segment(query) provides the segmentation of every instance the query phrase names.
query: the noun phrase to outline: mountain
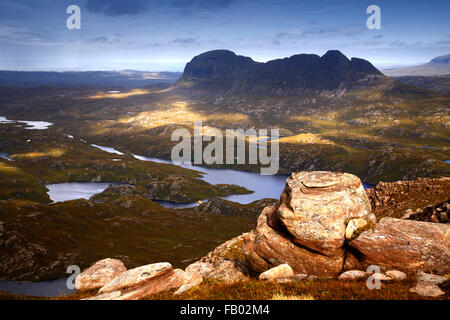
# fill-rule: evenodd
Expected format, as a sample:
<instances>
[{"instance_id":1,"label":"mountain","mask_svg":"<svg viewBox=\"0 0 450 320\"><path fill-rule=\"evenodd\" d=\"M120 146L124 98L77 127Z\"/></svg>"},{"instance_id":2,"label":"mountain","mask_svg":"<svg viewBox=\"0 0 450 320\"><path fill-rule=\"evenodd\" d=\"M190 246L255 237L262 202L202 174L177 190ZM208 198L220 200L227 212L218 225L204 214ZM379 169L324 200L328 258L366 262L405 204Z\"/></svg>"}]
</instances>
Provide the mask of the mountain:
<instances>
[{"instance_id":1,"label":"mountain","mask_svg":"<svg viewBox=\"0 0 450 320\"><path fill-rule=\"evenodd\" d=\"M387 75L392 77L409 76L441 76L450 74L450 54L445 55L434 58L429 62L425 64L421 65L400 68L390 69L383 70L383 73Z\"/></svg>"},{"instance_id":2,"label":"mountain","mask_svg":"<svg viewBox=\"0 0 450 320\"><path fill-rule=\"evenodd\" d=\"M255 62L251 58L237 55L233 51L223 50L214 50L196 56L187 64L183 74L175 86L179 89L191 92L200 91L210 91L228 94L245 93L268 94L298 94L309 91L322 92L351 90L360 86L368 80L377 80L385 78L382 73L369 62L358 58L349 59L338 50L330 50L321 57L314 54L301 54L292 56L288 58L274 60L263 63Z\"/></svg>"}]
</instances>

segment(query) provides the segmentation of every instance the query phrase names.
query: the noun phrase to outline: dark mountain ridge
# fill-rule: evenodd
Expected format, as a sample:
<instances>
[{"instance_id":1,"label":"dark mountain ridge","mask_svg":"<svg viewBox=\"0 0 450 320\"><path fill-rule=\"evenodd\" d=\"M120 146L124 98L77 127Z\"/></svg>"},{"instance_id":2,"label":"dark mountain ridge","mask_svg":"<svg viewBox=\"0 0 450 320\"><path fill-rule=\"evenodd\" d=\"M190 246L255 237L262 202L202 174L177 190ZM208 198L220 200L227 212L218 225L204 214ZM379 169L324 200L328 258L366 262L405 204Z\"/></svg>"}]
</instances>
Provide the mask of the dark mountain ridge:
<instances>
[{"instance_id":1,"label":"dark mountain ridge","mask_svg":"<svg viewBox=\"0 0 450 320\"><path fill-rule=\"evenodd\" d=\"M233 51L223 50L215 50L207 52L195 57L187 64L183 74L177 84L177 88L191 91L200 90L206 90L224 93L279 93L296 94L307 91L317 91L350 90L358 86L359 82L370 79L375 80L385 78L379 70L366 60L355 58L349 59L338 50L330 50L321 57L314 54L299 54L287 58L274 60L263 63L255 62L251 58L237 55Z\"/></svg>"}]
</instances>

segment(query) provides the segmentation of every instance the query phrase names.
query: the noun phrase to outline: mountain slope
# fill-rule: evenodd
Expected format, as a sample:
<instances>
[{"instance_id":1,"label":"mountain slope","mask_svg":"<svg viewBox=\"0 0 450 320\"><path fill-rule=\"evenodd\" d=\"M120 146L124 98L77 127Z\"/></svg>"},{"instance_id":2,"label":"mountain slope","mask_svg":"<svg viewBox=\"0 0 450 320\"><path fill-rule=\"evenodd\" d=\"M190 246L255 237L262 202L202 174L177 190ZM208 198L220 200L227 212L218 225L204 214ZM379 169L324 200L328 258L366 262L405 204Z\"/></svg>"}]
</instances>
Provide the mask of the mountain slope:
<instances>
[{"instance_id":1,"label":"mountain slope","mask_svg":"<svg viewBox=\"0 0 450 320\"><path fill-rule=\"evenodd\" d=\"M338 50L331 50L321 57L314 54L299 54L288 58L273 60L266 63L255 62L250 58L237 55L229 50L217 50L207 52L195 57L186 66L183 75L177 83L175 88L193 93L205 91L226 94L237 94L241 93L294 95L310 91L317 92L329 92L339 90L343 91L350 90L360 87L362 83L368 80L377 82L388 79L368 61L356 58L349 59Z\"/></svg>"},{"instance_id":2,"label":"mountain slope","mask_svg":"<svg viewBox=\"0 0 450 320\"><path fill-rule=\"evenodd\" d=\"M389 69L383 70L383 73L389 76L397 77L402 76L435 76L450 75L450 54L447 55L436 57L426 64L401 68Z\"/></svg>"}]
</instances>

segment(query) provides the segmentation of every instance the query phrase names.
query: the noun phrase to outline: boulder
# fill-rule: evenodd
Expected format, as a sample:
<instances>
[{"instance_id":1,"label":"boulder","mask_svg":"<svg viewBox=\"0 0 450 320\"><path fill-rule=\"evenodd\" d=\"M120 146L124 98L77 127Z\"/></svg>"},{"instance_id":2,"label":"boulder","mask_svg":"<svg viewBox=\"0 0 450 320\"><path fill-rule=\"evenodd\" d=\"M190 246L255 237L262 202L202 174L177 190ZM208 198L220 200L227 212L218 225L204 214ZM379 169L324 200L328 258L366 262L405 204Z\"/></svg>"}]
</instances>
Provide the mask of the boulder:
<instances>
[{"instance_id":1,"label":"boulder","mask_svg":"<svg viewBox=\"0 0 450 320\"><path fill-rule=\"evenodd\" d=\"M172 265L169 263L156 263L135 268L122 273L113 279L100 289L99 292L100 294L107 293L132 287L137 287L154 278L159 277L165 274L173 271Z\"/></svg>"},{"instance_id":2,"label":"boulder","mask_svg":"<svg viewBox=\"0 0 450 320\"><path fill-rule=\"evenodd\" d=\"M240 261L236 260L219 260L214 266L214 270L207 275L207 278L219 280L223 281L227 283L232 283L244 280L248 276L248 271L245 266Z\"/></svg>"},{"instance_id":3,"label":"boulder","mask_svg":"<svg viewBox=\"0 0 450 320\"><path fill-rule=\"evenodd\" d=\"M292 268L287 264L283 264L276 267L270 269L260 274L259 279L262 280L266 280L271 281L275 280L279 278L285 278L294 276L294 272Z\"/></svg>"},{"instance_id":4,"label":"boulder","mask_svg":"<svg viewBox=\"0 0 450 320\"><path fill-rule=\"evenodd\" d=\"M450 229L450 225L388 218L383 218L376 225L374 229L362 233L354 240L348 243L360 253L361 257L360 261L366 266L373 264L405 271L418 270L446 274L450 272Z\"/></svg>"},{"instance_id":5,"label":"boulder","mask_svg":"<svg viewBox=\"0 0 450 320\"><path fill-rule=\"evenodd\" d=\"M185 271L183 285L179 287L177 291L173 294L178 295L179 295L199 285L203 282L203 278L201 274L197 272L189 272Z\"/></svg>"},{"instance_id":6,"label":"boulder","mask_svg":"<svg viewBox=\"0 0 450 320\"><path fill-rule=\"evenodd\" d=\"M422 272L420 272L417 274L417 278L418 282L427 282L435 285L439 285L444 283L448 281L448 279L446 276L442 276L431 274L426 273Z\"/></svg>"},{"instance_id":7,"label":"boulder","mask_svg":"<svg viewBox=\"0 0 450 320\"><path fill-rule=\"evenodd\" d=\"M390 270L385 272L386 276L390 278L391 280L398 281L402 281L407 279L407 274L401 271L397 270Z\"/></svg>"},{"instance_id":8,"label":"boulder","mask_svg":"<svg viewBox=\"0 0 450 320\"><path fill-rule=\"evenodd\" d=\"M289 264L295 273L301 273L313 275L330 276L334 276L340 273L344 260L344 250L337 251L334 256L327 256L313 251L298 244L294 240L281 225L277 215L275 206L271 206L265 208L258 219L257 226L255 231L247 234L244 238L244 244L243 251L246 258L252 269L258 272L263 272L271 268L284 264Z\"/></svg>"},{"instance_id":9,"label":"boulder","mask_svg":"<svg viewBox=\"0 0 450 320\"><path fill-rule=\"evenodd\" d=\"M161 292L167 291L181 287L185 281L185 272L180 269L174 269L176 270L171 270L157 277L153 277L145 282L141 282L141 284L137 286L122 290L120 297L113 299L116 300L137 300L142 299Z\"/></svg>"},{"instance_id":10,"label":"boulder","mask_svg":"<svg viewBox=\"0 0 450 320\"><path fill-rule=\"evenodd\" d=\"M374 223L376 218L371 214L370 202L359 178L351 174L317 171L319 172L295 172L286 182L286 187L281 197L281 202L277 210L278 216L290 235L294 238L295 242L310 249L328 256L333 256L340 252L345 240L346 230L346 223L351 220L359 218Z\"/></svg>"},{"instance_id":11,"label":"boulder","mask_svg":"<svg viewBox=\"0 0 450 320\"><path fill-rule=\"evenodd\" d=\"M283 277L275 279L276 282L281 283L293 283L300 282L308 278L308 275L306 274L298 274L288 277Z\"/></svg>"},{"instance_id":12,"label":"boulder","mask_svg":"<svg viewBox=\"0 0 450 320\"><path fill-rule=\"evenodd\" d=\"M127 270L124 264L120 260L107 258L109 259L100 260L77 276L75 280L75 288L82 291L100 288Z\"/></svg>"},{"instance_id":13,"label":"boulder","mask_svg":"<svg viewBox=\"0 0 450 320\"><path fill-rule=\"evenodd\" d=\"M198 273L203 277L205 277L214 270L214 265L210 263L198 261L186 267L185 272L188 273Z\"/></svg>"},{"instance_id":14,"label":"boulder","mask_svg":"<svg viewBox=\"0 0 450 320\"><path fill-rule=\"evenodd\" d=\"M339 280L359 280L364 278L368 276L367 275L365 271L357 270L350 270L343 273L339 276Z\"/></svg>"},{"instance_id":15,"label":"boulder","mask_svg":"<svg viewBox=\"0 0 450 320\"><path fill-rule=\"evenodd\" d=\"M445 294L445 292L440 289L437 285L427 282L418 282L415 287L411 288L409 292L415 293L421 296L430 297L438 297Z\"/></svg>"}]
</instances>

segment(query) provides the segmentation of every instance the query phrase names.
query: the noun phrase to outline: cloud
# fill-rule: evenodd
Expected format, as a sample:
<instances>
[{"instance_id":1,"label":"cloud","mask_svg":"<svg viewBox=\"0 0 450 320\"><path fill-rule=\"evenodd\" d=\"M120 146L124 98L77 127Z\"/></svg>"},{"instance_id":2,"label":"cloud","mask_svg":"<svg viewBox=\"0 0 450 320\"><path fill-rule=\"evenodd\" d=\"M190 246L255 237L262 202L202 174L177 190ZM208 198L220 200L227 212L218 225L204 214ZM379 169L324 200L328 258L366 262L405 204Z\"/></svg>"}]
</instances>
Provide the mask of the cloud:
<instances>
[{"instance_id":1,"label":"cloud","mask_svg":"<svg viewBox=\"0 0 450 320\"><path fill-rule=\"evenodd\" d=\"M108 40L108 38L104 36L102 36L92 39L92 42L103 43L107 42Z\"/></svg>"},{"instance_id":2,"label":"cloud","mask_svg":"<svg viewBox=\"0 0 450 320\"><path fill-rule=\"evenodd\" d=\"M150 1L146 0L125 0L127 1L119 0L87 0L85 6L88 11L95 13L100 13L108 16L129 15L136 15L143 12L148 10L150 5Z\"/></svg>"},{"instance_id":3,"label":"cloud","mask_svg":"<svg viewBox=\"0 0 450 320\"><path fill-rule=\"evenodd\" d=\"M172 0L171 5L172 7L181 8L190 8L194 7L208 9L218 9L227 8L234 4L235 4L236 0Z\"/></svg>"},{"instance_id":4,"label":"cloud","mask_svg":"<svg viewBox=\"0 0 450 320\"><path fill-rule=\"evenodd\" d=\"M182 45L188 45L195 44L197 41L193 38L177 38L170 42L171 44Z\"/></svg>"}]
</instances>

